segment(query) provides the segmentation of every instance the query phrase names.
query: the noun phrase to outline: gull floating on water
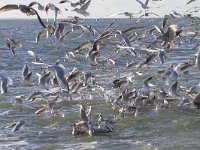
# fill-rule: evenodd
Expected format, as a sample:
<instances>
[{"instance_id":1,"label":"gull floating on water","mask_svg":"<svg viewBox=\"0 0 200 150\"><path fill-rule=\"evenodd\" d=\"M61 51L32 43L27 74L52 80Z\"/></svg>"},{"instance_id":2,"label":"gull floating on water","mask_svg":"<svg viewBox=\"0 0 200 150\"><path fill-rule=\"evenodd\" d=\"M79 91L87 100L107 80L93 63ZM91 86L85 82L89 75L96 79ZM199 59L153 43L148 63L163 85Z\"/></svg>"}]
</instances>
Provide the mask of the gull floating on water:
<instances>
[{"instance_id":1,"label":"gull floating on water","mask_svg":"<svg viewBox=\"0 0 200 150\"><path fill-rule=\"evenodd\" d=\"M112 132L112 129L107 128L100 126L97 127L92 124L92 122L88 122L88 134L91 136L101 134Z\"/></svg>"}]
</instances>

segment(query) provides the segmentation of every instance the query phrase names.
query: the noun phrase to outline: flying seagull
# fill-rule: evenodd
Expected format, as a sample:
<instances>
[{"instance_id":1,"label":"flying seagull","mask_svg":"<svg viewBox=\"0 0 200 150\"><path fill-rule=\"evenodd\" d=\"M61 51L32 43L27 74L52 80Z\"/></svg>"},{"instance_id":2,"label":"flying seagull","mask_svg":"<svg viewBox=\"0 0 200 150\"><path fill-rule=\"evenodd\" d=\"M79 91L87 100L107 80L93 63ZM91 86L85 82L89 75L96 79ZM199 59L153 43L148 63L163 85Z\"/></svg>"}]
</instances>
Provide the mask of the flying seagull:
<instances>
[{"instance_id":1,"label":"flying seagull","mask_svg":"<svg viewBox=\"0 0 200 150\"><path fill-rule=\"evenodd\" d=\"M71 11L74 11L85 16L89 16L89 12L86 11L88 8L91 2L91 0L88 1L79 8L75 8L75 9Z\"/></svg>"},{"instance_id":2,"label":"flying seagull","mask_svg":"<svg viewBox=\"0 0 200 150\"><path fill-rule=\"evenodd\" d=\"M6 5L0 8L0 13L2 12L6 12L12 10L20 10L23 14L24 12L27 16L36 15L37 15L37 17L41 25L45 28L46 28L46 27L39 15L36 10L28 6L19 4L20 5L13 4L10 4Z\"/></svg>"},{"instance_id":3,"label":"flying seagull","mask_svg":"<svg viewBox=\"0 0 200 150\"><path fill-rule=\"evenodd\" d=\"M135 0L140 3L142 8L144 9L148 9L150 7L147 6L149 1L150 0L146 0L146 2L144 3L139 0Z\"/></svg>"}]
</instances>

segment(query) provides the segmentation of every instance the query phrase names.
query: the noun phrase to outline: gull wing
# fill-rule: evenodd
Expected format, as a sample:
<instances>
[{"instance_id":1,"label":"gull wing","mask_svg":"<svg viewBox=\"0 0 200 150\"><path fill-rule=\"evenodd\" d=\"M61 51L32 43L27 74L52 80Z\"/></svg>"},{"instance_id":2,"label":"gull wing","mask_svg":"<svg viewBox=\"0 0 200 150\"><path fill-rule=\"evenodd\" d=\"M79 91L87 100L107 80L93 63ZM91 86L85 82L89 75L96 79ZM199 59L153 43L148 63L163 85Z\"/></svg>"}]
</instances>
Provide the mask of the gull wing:
<instances>
[{"instance_id":1,"label":"gull wing","mask_svg":"<svg viewBox=\"0 0 200 150\"><path fill-rule=\"evenodd\" d=\"M1 8L0 7L0 12L4 12L9 11L15 9L19 9L18 5L12 4L8 4L10 5L6 5Z\"/></svg>"},{"instance_id":2,"label":"gull wing","mask_svg":"<svg viewBox=\"0 0 200 150\"><path fill-rule=\"evenodd\" d=\"M47 33L47 31L48 30L44 29L43 30L38 32L37 34L35 43L38 43L43 35Z\"/></svg>"},{"instance_id":3,"label":"gull wing","mask_svg":"<svg viewBox=\"0 0 200 150\"><path fill-rule=\"evenodd\" d=\"M165 15L163 19L162 26L163 30L164 29L167 23L167 20L171 18L170 17L169 15Z\"/></svg>"},{"instance_id":4,"label":"gull wing","mask_svg":"<svg viewBox=\"0 0 200 150\"><path fill-rule=\"evenodd\" d=\"M142 5L144 4L139 0L135 0L138 2Z\"/></svg>"},{"instance_id":5,"label":"gull wing","mask_svg":"<svg viewBox=\"0 0 200 150\"><path fill-rule=\"evenodd\" d=\"M29 7L33 7L31 6L37 5L39 10L44 10L44 6L43 6L39 3L35 1L31 2L28 6Z\"/></svg>"},{"instance_id":6,"label":"gull wing","mask_svg":"<svg viewBox=\"0 0 200 150\"><path fill-rule=\"evenodd\" d=\"M154 25L154 28L160 33L164 34L164 31L158 27L159 26Z\"/></svg>"},{"instance_id":7,"label":"gull wing","mask_svg":"<svg viewBox=\"0 0 200 150\"><path fill-rule=\"evenodd\" d=\"M197 0L191 0L189 1L185 4L189 4Z\"/></svg>"},{"instance_id":8,"label":"gull wing","mask_svg":"<svg viewBox=\"0 0 200 150\"><path fill-rule=\"evenodd\" d=\"M70 1L67 0L62 0L58 3L60 4L65 3Z\"/></svg>"},{"instance_id":9,"label":"gull wing","mask_svg":"<svg viewBox=\"0 0 200 150\"><path fill-rule=\"evenodd\" d=\"M164 34L171 39L176 35L177 29L177 25L170 25L168 28L166 33Z\"/></svg>"},{"instance_id":10,"label":"gull wing","mask_svg":"<svg viewBox=\"0 0 200 150\"><path fill-rule=\"evenodd\" d=\"M30 8L37 16L39 22L45 29L46 27L46 25L44 23L36 10L32 8Z\"/></svg>"},{"instance_id":11,"label":"gull wing","mask_svg":"<svg viewBox=\"0 0 200 150\"><path fill-rule=\"evenodd\" d=\"M110 28L116 21L116 19L114 19L113 22L110 23L105 29L105 31L110 29Z\"/></svg>"},{"instance_id":12,"label":"gull wing","mask_svg":"<svg viewBox=\"0 0 200 150\"><path fill-rule=\"evenodd\" d=\"M80 8L81 10L86 11L88 8L91 2L91 0L89 0L87 3L83 4Z\"/></svg>"},{"instance_id":13,"label":"gull wing","mask_svg":"<svg viewBox=\"0 0 200 150\"><path fill-rule=\"evenodd\" d=\"M149 1L150 0L146 0L145 5L147 6Z\"/></svg>"}]
</instances>

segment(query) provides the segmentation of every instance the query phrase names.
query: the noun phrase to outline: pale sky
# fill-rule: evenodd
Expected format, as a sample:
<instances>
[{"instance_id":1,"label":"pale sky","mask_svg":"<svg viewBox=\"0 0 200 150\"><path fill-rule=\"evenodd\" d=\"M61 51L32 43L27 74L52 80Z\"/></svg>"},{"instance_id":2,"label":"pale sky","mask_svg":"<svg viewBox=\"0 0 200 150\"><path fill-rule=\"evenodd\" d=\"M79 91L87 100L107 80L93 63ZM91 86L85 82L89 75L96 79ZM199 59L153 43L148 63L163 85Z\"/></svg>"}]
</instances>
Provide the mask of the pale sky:
<instances>
[{"instance_id":1,"label":"pale sky","mask_svg":"<svg viewBox=\"0 0 200 150\"><path fill-rule=\"evenodd\" d=\"M121 13L126 12L138 12L143 9L142 8L140 4L135 0L91 0L91 3L87 11L91 14L87 18L98 18L111 16L113 14ZM167 14L172 13L172 9L182 14L187 14L187 10L193 7L200 7L200 0L196 0L196 1L188 5L185 4L190 0L160 0L162 1L156 0L158 1L149 0L149 4L148 6L153 8L148 9L150 10L148 11L158 14L162 17ZM59 4L60 0L40 0L36 1L44 5L48 2L52 3L61 9L62 13L58 15L58 19L62 19L66 18L70 16L78 16L84 18L85 18L85 17L76 13L71 11L73 9L69 3ZM36 16L32 16L32 17L27 16L18 10L12 10L12 11L0 13L0 19L19 18L36 18ZM8 4L23 4L27 5L34 0L4 0L0 0L0 7L2 7ZM39 15L43 18L46 18L45 13L46 12L40 11L38 10ZM194 16L200 17L200 10L198 13L194 13ZM53 18L54 17L54 13L53 12L49 14L49 17ZM116 18L125 17L124 15L119 15L121 16L112 16L115 17ZM70 0L73 2L77 2L79 0ZM147 0L142 0L140 1L144 2ZM69 11L65 11L65 8L69 9L67 10ZM37 7L35 6L34 7L37 11ZM152 17L154 17L153 14Z\"/></svg>"}]
</instances>

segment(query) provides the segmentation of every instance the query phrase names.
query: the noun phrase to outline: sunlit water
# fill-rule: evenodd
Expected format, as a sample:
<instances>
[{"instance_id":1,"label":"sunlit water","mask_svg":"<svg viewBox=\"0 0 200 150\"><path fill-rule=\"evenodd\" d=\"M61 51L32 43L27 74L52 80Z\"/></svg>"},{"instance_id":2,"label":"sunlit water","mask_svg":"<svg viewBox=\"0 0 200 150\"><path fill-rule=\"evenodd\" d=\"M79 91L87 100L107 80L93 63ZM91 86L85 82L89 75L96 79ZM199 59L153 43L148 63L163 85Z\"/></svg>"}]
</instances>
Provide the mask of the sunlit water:
<instances>
[{"instance_id":1,"label":"sunlit water","mask_svg":"<svg viewBox=\"0 0 200 150\"><path fill-rule=\"evenodd\" d=\"M67 52L71 51L83 42L94 38L91 34L87 33L80 38L76 38L80 33L72 34L65 38L64 42L67 46L58 51L55 43L51 44L52 38L47 39L44 35L38 44L34 44L37 31L42 29L37 20L1 20L0 25L0 36L1 40L0 49L0 73L13 79L13 85L9 86L8 93L0 96L0 149L85 149L136 149L140 150L153 149L199 149L200 129L200 116L199 118L200 111L194 108L180 107L173 107L157 112L154 106L144 106L141 110L142 114L137 118L132 114L126 115L124 119L120 120L114 125L115 129L112 133L96 136L81 135L74 137L71 133L72 130L71 125L79 120L79 104L91 105L93 108L93 120L97 119L97 114L101 112L107 118L112 118L113 116L111 105L98 95L92 92L92 98L88 99L80 100L80 96L74 94L72 100L64 100L57 103L55 107L63 112L63 116L53 116L47 112L38 115L34 113L37 109L41 108L41 105L46 103L46 99L33 102L26 100L23 101L24 105L22 113L16 106L13 106L14 96L23 94L27 97L32 92L37 90L37 76L34 74L41 71L40 67L32 64L33 59L25 53L28 50L32 50L47 63L52 64L58 59L64 56ZM152 75L158 70L167 68L172 63L176 63L185 62L190 59L194 58L196 51L192 49L198 39L195 39L193 43L186 42L179 46L175 45L175 47L168 55L167 62L162 65L158 62L149 65L151 69L145 68L127 68L124 66L132 60L131 55L121 54L116 60L116 65L112 70L104 67L102 62L100 62L97 69L93 69L85 63L84 59L87 49L79 56L81 63L75 62L65 62L61 61L66 68L66 73L76 67L82 71L89 70L95 75L98 83L113 95L117 96L117 90L113 93L112 84L112 80L117 76L123 76L138 71L145 73L143 77L136 76L134 79L135 87L141 87L143 79L148 76ZM143 34L147 28L152 28L154 24L161 26L161 19L151 21L143 20L136 24L135 20L123 19L118 19L115 25L120 29L125 29L132 26L144 26L144 29L138 29L137 32ZM33 86L25 85L21 83L21 71L26 62L33 73L32 80ZM20 41L23 46L17 49L15 57L12 57L10 50L6 49L5 40L8 38L12 38ZM102 19L97 22L94 20L86 20L83 24L91 25L101 32L113 20L109 19ZM189 86L198 84L200 80L199 73L195 66L188 70L192 76L188 82L182 81L180 85ZM116 46L115 41L106 42L108 46L103 48L101 56L113 58L114 51ZM25 120L29 123L28 127L24 126L17 132L13 133L11 128L6 128L9 124L18 120ZM153 78L152 83L156 84L157 80ZM177 23L185 25L180 19ZM144 41L152 41L152 39L144 39ZM116 72L118 67L119 73Z\"/></svg>"}]
</instances>

